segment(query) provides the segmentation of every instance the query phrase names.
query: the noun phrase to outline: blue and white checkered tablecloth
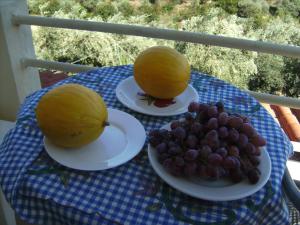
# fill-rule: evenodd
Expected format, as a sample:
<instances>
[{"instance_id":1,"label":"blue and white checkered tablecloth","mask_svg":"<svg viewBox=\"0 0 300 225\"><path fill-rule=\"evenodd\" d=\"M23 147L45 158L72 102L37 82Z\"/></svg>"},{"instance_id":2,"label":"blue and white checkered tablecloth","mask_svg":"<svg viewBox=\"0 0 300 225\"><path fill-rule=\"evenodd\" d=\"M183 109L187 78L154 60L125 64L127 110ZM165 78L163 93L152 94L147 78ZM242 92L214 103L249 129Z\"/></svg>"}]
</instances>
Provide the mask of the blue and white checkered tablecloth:
<instances>
[{"instance_id":1,"label":"blue and white checkered tablecloth","mask_svg":"<svg viewBox=\"0 0 300 225\"><path fill-rule=\"evenodd\" d=\"M157 176L149 163L145 149L135 158L119 167L103 171L91 172L78 171L61 166L48 156L43 147L42 134L37 126L34 110L41 96L53 88L66 83L78 83L88 87L101 94L109 107L118 109L134 115L144 126L147 132L153 128L157 128L179 117L154 117L134 112L121 104L115 96L115 89L120 81L132 75L132 65L103 68L75 75L53 86L38 91L27 97L20 110L15 127L7 133L0 147L0 184L5 195L18 215L29 223L42 224L70 224L74 225L93 224L184 224L289 224L289 218L288 211L282 196L281 183L287 158L292 152L291 144L281 129L273 119L255 99L231 85L210 76L195 72L192 73L191 83L199 93L201 102L214 102L222 100L229 110L248 116L260 134L266 138L268 143L266 148L271 158L272 164L271 176L268 182L261 190L249 197L235 201L221 202L213 202L196 199L177 191L165 183Z\"/></svg>"}]
</instances>

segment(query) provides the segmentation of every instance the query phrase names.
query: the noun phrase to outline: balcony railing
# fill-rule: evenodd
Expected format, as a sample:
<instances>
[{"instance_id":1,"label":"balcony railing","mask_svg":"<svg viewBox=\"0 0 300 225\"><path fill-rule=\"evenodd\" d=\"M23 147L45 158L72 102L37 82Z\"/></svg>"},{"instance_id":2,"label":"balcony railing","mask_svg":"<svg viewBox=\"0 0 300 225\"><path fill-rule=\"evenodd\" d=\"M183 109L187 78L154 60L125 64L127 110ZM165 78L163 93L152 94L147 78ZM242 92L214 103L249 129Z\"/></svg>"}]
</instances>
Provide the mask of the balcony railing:
<instances>
[{"instance_id":1,"label":"balcony railing","mask_svg":"<svg viewBox=\"0 0 300 225\"><path fill-rule=\"evenodd\" d=\"M283 45L265 42L242 39L213 35L183 31L163 29L148 27L87 21L51 18L32 16L28 15L27 5L26 0L20 0L16 1L0 1L0 101L0 120L14 120L19 106L27 95L40 88L40 82L37 68L41 68L54 69L63 71L76 72L86 71L94 68L88 66L57 62L48 61L36 59L34 51L31 31L29 25L45 26L58 28L73 29L92 31L146 37L188 42L209 45L260 52L298 58L300 58L300 47L287 45ZM246 91L261 102L287 106L293 108L300 108L300 99ZM288 187L288 193L296 199L298 194L296 186L291 180L287 171L283 184ZM299 207L299 201L297 207Z\"/></svg>"},{"instance_id":2,"label":"balcony railing","mask_svg":"<svg viewBox=\"0 0 300 225\"><path fill-rule=\"evenodd\" d=\"M37 75L37 68L44 68L72 72L80 72L89 70L94 68L88 66L42 60L36 59L34 52L31 33L29 25L43 26L59 28L83 30L128 35L187 42L224 47L237 49L241 49L298 58L300 58L300 47L296 46L278 44L266 42L235 38L192 32L164 29L141 26L88 21L66 19L50 18L28 15L26 0L14 2L14 1L0 3L0 48L5 49L4 54L10 62L0 65L0 67L5 67L3 71L8 71L3 79L7 79L6 83L15 84L15 88L8 92L13 96L16 96L13 108L10 101L10 108L4 105L8 102L0 98L0 107L11 114L11 108L16 111L17 107L29 93L39 88L39 78ZM293 108L300 108L300 100L295 98L286 97L248 91L246 91L261 102L287 106ZM5 82L1 80L0 84L0 88ZM0 118L5 116L0 114Z\"/></svg>"}]
</instances>

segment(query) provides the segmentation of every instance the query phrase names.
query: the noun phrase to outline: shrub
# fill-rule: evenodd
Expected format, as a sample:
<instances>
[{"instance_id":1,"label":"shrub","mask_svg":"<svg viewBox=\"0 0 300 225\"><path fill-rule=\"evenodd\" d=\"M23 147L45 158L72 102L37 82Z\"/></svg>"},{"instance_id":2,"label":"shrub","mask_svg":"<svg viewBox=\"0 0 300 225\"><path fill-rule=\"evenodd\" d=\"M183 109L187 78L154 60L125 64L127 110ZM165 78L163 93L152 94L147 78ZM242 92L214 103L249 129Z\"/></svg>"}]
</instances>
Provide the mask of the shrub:
<instances>
[{"instance_id":1,"label":"shrub","mask_svg":"<svg viewBox=\"0 0 300 225\"><path fill-rule=\"evenodd\" d=\"M191 4L176 11L178 12L174 15L173 21L177 22L181 22L181 21L189 19L192 17L202 15L207 11L207 4L201 4L197 2L199 1L193 1Z\"/></svg>"},{"instance_id":2,"label":"shrub","mask_svg":"<svg viewBox=\"0 0 300 225\"><path fill-rule=\"evenodd\" d=\"M28 0L29 10L30 14L47 16L51 16L54 12L58 11L60 8L59 0L37 0L39 1L32 0Z\"/></svg>"},{"instance_id":3,"label":"shrub","mask_svg":"<svg viewBox=\"0 0 300 225\"><path fill-rule=\"evenodd\" d=\"M257 66L257 73L251 76L250 80L249 81L249 88L250 90L266 92L266 93L270 93L274 94L279 93L282 91L284 84L283 76L282 71L284 67L283 57L270 55L268 54L259 54L259 55L255 62Z\"/></svg>"},{"instance_id":4,"label":"shrub","mask_svg":"<svg viewBox=\"0 0 300 225\"><path fill-rule=\"evenodd\" d=\"M238 16L243 17L254 17L261 14L268 14L269 10L269 4L264 0L242 0L238 2L238 10L237 12Z\"/></svg>"},{"instance_id":5,"label":"shrub","mask_svg":"<svg viewBox=\"0 0 300 225\"><path fill-rule=\"evenodd\" d=\"M238 2L240 1L236 0L215 0L216 2L216 6L220 7L224 10L230 14L236 14L238 11Z\"/></svg>"},{"instance_id":6,"label":"shrub","mask_svg":"<svg viewBox=\"0 0 300 225\"><path fill-rule=\"evenodd\" d=\"M257 72L257 68L255 64L256 53L252 52L244 51L233 49L210 46L178 43L177 48L185 52L188 59L194 68L205 73L212 74L218 77L236 85L242 88L247 88L249 77ZM232 37L244 37L244 28L242 24L242 19L232 15L226 15L223 10L217 9L212 9L206 16L194 17L189 20L184 21L183 26L184 29L190 31L202 32L212 34L219 34Z\"/></svg>"},{"instance_id":7,"label":"shrub","mask_svg":"<svg viewBox=\"0 0 300 225\"><path fill-rule=\"evenodd\" d=\"M300 65L299 60L295 60L267 55L258 55L254 52L195 44L121 35L116 35L92 32L33 27L34 44L38 58L68 62L78 61L83 64L98 66L129 64L133 62L138 53L147 48L156 45L167 45L175 48L186 56L194 68L202 72L211 74L243 88L273 93L279 92L291 96L299 96L299 77ZM245 0L222 0L218 1L200 0L191 1L190 4L181 0L171 0L166 3L172 6L166 7L164 13L159 9L165 5L152 4L147 0L140 1L140 6L133 6L129 0L111 1L98 1L97 7L94 0L28 0L31 14L67 18L74 18L128 24L134 24L157 27L178 29L233 37L253 39L284 44L300 45L300 22L285 11L285 17L274 16L268 15L266 0L257 0L253 1ZM287 10L293 8L297 11L300 0L291 1L283 0L282 6L278 5L278 16L283 9ZM241 11L244 6L244 18L228 14ZM173 7L172 14L173 18L168 14ZM247 3L252 7L246 8ZM221 7L213 7L217 5Z\"/></svg>"},{"instance_id":8,"label":"shrub","mask_svg":"<svg viewBox=\"0 0 300 225\"><path fill-rule=\"evenodd\" d=\"M288 16L291 16L295 18L299 18L300 14L300 0L282 0L282 3L279 7L278 5L277 15L278 15L282 18L284 18Z\"/></svg>"},{"instance_id":9,"label":"shrub","mask_svg":"<svg viewBox=\"0 0 300 225\"><path fill-rule=\"evenodd\" d=\"M254 29L250 30L251 35L252 35L258 38L257 39L265 41L271 41L275 43L284 44L290 44L299 45L300 43L300 24L292 18L287 18L283 20L279 18L275 18L275 19L269 21L265 27L266 28L262 28L254 30Z\"/></svg>"},{"instance_id":10,"label":"shrub","mask_svg":"<svg viewBox=\"0 0 300 225\"><path fill-rule=\"evenodd\" d=\"M283 72L284 86L283 90L284 94L288 96L300 98L300 61L299 59L295 59L285 58L285 66Z\"/></svg>"},{"instance_id":11,"label":"shrub","mask_svg":"<svg viewBox=\"0 0 300 225\"><path fill-rule=\"evenodd\" d=\"M152 4L144 0L141 5L137 8L138 15L147 15L146 20L148 23L152 21L157 20L159 17L158 9L156 5L152 5Z\"/></svg>"},{"instance_id":12,"label":"shrub","mask_svg":"<svg viewBox=\"0 0 300 225\"><path fill-rule=\"evenodd\" d=\"M110 17L111 17L117 13L118 11L114 4L112 4L109 2L100 2L96 5L94 13L99 16L105 21Z\"/></svg>"},{"instance_id":13,"label":"shrub","mask_svg":"<svg viewBox=\"0 0 300 225\"><path fill-rule=\"evenodd\" d=\"M63 14L70 14L73 16L70 18L87 18L87 10L78 2L73 1L75 0L66 0L62 1L54 0L28 0L29 13L33 15L53 16L54 15L58 13Z\"/></svg>"},{"instance_id":14,"label":"shrub","mask_svg":"<svg viewBox=\"0 0 300 225\"><path fill-rule=\"evenodd\" d=\"M123 16L128 17L135 15L134 8L128 1L129 0L124 0L122 1L116 1L118 2L117 7L118 10Z\"/></svg>"},{"instance_id":15,"label":"shrub","mask_svg":"<svg viewBox=\"0 0 300 225\"><path fill-rule=\"evenodd\" d=\"M156 45L172 45L172 42L139 37L125 36L102 33L73 30L66 30L38 27L33 28L33 36L35 44L35 48L38 58L41 58L49 60L55 60L65 62L70 62L79 61L83 64L98 66L105 66L114 65L131 64L139 53L146 48ZM125 23L144 23L144 17L133 17L128 21L123 15L118 14L108 19L109 22L122 21ZM63 15L56 12L55 16L68 18L72 15L65 14ZM101 21L103 19L99 18L93 18L93 20Z\"/></svg>"}]
</instances>

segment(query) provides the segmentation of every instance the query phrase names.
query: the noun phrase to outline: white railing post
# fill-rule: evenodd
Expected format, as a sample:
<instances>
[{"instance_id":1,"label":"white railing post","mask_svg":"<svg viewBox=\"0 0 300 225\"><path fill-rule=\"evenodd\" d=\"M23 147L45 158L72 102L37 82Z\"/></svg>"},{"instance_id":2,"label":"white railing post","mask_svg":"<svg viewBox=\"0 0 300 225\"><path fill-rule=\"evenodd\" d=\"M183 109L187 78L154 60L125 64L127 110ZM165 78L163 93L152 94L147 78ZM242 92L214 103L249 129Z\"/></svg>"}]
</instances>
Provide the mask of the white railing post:
<instances>
[{"instance_id":1,"label":"white railing post","mask_svg":"<svg viewBox=\"0 0 300 225\"><path fill-rule=\"evenodd\" d=\"M28 15L27 3L26 0L8 1L0 1L0 119L7 120L15 120L19 106L27 95L40 88L40 80L38 74L38 70L35 68L26 68L22 66L21 59L25 57L35 58L35 55L33 46L31 30L29 26L17 26L12 24L12 15L16 13Z\"/></svg>"}]
</instances>

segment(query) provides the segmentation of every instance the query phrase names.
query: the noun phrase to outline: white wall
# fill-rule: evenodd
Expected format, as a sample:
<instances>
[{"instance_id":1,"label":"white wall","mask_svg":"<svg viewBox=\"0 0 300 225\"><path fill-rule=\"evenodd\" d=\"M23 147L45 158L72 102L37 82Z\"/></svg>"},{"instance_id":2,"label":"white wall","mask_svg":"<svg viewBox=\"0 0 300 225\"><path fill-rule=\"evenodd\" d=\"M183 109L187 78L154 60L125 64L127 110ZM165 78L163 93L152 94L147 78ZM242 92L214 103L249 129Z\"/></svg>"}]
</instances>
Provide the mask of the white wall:
<instances>
[{"instance_id":1,"label":"white wall","mask_svg":"<svg viewBox=\"0 0 300 225\"><path fill-rule=\"evenodd\" d=\"M6 56L5 52L8 50L4 50L5 46L5 42L3 36L4 35L0 35L0 89L0 119L13 121L14 119L15 121L15 115L18 109L19 104L20 104L18 96L17 97L16 86L15 81L13 76L8 76L12 73L9 71L9 67L6 65L9 65L9 60Z\"/></svg>"},{"instance_id":2,"label":"white wall","mask_svg":"<svg viewBox=\"0 0 300 225\"><path fill-rule=\"evenodd\" d=\"M1 190L0 191L0 225L15 225L16 223L14 212L8 204L4 197L4 196Z\"/></svg>"},{"instance_id":3,"label":"white wall","mask_svg":"<svg viewBox=\"0 0 300 225\"><path fill-rule=\"evenodd\" d=\"M6 1L0 0L0 119L14 121L20 104L24 99L25 97L34 91L40 89L40 81L37 68L24 68L21 63L21 59L25 57L31 58L35 58L35 55L32 40L31 27L26 25L16 26L12 24L12 15L17 14L28 15L27 3L26 0Z\"/></svg>"},{"instance_id":4,"label":"white wall","mask_svg":"<svg viewBox=\"0 0 300 225\"><path fill-rule=\"evenodd\" d=\"M7 202L1 190L1 186L0 189L0 225L15 225L16 223L14 213L10 206ZM1 144L4 137L8 130L12 128L15 124L10 122L0 120L0 144Z\"/></svg>"}]
</instances>

